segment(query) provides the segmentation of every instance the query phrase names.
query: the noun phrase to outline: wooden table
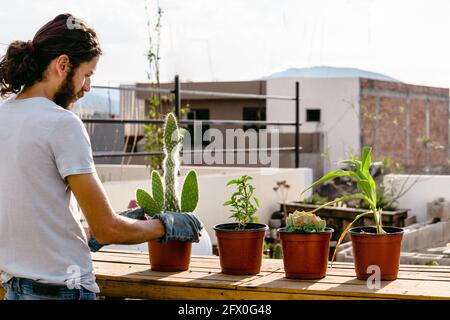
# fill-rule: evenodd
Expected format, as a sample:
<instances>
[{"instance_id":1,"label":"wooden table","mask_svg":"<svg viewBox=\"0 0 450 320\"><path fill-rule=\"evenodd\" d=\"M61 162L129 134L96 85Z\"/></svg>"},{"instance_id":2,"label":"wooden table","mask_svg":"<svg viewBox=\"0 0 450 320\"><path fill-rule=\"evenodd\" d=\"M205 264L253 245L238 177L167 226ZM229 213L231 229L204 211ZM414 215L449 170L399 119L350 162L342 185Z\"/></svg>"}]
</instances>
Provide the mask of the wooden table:
<instances>
[{"instance_id":1,"label":"wooden table","mask_svg":"<svg viewBox=\"0 0 450 320\"><path fill-rule=\"evenodd\" d=\"M221 274L219 258L215 256L192 256L190 270L182 272L159 272L151 271L147 254L140 253L105 249L99 252L92 254L96 276L103 296L148 299L267 299L423 299L450 299L450 267L440 267L405 265L401 265L398 279L394 281L382 282L379 289L369 289L365 281L356 280L353 263L335 263L333 269L329 269L326 278L319 280L290 280L285 278L282 260L270 259L263 259L262 271L256 276L236 276Z\"/></svg>"}]
</instances>

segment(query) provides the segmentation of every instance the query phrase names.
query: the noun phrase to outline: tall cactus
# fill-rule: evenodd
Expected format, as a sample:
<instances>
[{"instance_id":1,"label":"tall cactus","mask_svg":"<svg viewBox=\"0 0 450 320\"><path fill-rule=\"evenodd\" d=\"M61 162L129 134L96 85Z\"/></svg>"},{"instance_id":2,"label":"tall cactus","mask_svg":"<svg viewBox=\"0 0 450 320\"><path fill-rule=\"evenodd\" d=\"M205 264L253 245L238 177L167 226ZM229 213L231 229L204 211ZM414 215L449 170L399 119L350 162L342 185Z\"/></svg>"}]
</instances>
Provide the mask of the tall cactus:
<instances>
[{"instance_id":1,"label":"tall cactus","mask_svg":"<svg viewBox=\"0 0 450 320\"><path fill-rule=\"evenodd\" d=\"M184 182L181 195L181 204L179 200L178 188L178 176L180 165L180 150L183 140L183 135L178 126L176 118L171 112L166 116L164 131L164 151L165 157L163 163L164 176L163 174L164 185L157 171L152 171L152 195L141 189L137 189L136 196L138 203L148 215L152 215L168 211L177 212L193 212L197 206L199 197L197 175L195 171L191 170L187 175Z\"/></svg>"},{"instance_id":2,"label":"tall cactus","mask_svg":"<svg viewBox=\"0 0 450 320\"><path fill-rule=\"evenodd\" d=\"M178 191L177 187L178 183L179 161L179 153L182 142L182 138L180 134L176 119L174 115L170 113L167 115L164 130L164 149L165 157L163 163L164 173L165 189L166 207L167 211L180 212L180 207L178 199Z\"/></svg>"}]
</instances>

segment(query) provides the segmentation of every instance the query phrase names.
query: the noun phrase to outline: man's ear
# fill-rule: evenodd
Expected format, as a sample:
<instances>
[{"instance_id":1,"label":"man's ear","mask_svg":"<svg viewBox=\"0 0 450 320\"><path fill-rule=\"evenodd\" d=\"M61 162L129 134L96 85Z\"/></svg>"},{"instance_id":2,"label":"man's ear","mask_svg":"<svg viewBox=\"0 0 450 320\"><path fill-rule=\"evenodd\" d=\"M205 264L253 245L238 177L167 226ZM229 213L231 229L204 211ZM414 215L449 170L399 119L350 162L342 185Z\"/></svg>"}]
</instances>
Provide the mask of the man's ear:
<instances>
[{"instance_id":1,"label":"man's ear","mask_svg":"<svg viewBox=\"0 0 450 320\"><path fill-rule=\"evenodd\" d=\"M61 55L56 58L56 62L55 64L56 70L59 76L64 77L65 77L70 70L70 60L68 56L64 54L62 55Z\"/></svg>"}]
</instances>

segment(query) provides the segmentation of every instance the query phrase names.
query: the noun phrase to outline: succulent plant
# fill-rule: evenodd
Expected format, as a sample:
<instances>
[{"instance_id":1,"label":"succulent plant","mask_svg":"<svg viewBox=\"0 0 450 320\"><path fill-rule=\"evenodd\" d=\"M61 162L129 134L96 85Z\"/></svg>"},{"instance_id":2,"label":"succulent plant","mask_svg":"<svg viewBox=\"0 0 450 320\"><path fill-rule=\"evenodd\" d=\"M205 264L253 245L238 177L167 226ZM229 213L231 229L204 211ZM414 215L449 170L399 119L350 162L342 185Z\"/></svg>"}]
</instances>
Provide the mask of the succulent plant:
<instances>
[{"instance_id":1,"label":"succulent plant","mask_svg":"<svg viewBox=\"0 0 450 320\"><path fill-rule=\"evenodd\" d=\"M181 202L178 190L178 176L180 165L180 151L183 140L183 132L179 129L175 115L170 112L166 117L164 131L164 151L165 157L163 163L163 168L164 174L162 179L157 171L153 170L151 174L152 190L152 195L142 189L136 190L136 197L139 205L147 214L151 216L155 214L169 211L174 212L193 212L197 206L199 198L197 173L193 169L187 174L183 184L181 195Z\"/></svg>"},{"instance_id":2,"label":"succulent plant","mask_svg":"<svg viewBox=\"0 0 450 320\"><path fill-rule=\"evenodd\" d=\"M326 226L326 222L319 217L313 213L303 211L299 212L298 210L293 213L289 214L286 221L287 227L287 231L296 232L294 231L305 232L320 232L324 231Z\"/></svg>"}]
</instances>

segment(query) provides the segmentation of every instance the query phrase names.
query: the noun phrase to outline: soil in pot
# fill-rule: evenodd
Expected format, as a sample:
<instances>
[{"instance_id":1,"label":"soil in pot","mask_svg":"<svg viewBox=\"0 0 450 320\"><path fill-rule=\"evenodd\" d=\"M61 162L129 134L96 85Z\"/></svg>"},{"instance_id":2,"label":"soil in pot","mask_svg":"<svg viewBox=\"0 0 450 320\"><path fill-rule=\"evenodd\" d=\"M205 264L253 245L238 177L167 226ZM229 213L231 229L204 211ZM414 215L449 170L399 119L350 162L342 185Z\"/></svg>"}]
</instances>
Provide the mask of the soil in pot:
<instances>
[{"instance_id":1,"label":"soil in pot","mask_svg":"<svg viewBox=\"0 0 450 320\"><path fill-rule=\"evenodd\" d=\"M383 227L387 234L377 235L375 227L357 227L349 229L349 233L351 237L355 267L355 271L359 280L367 280L375 272L380 271L380 280L393 280L397 279L400 261L400 254L402 237L404 232L402 228L394 227Z\"/></svg>"},{"instance_id":2,"label":"soil in pot","mask_svg":"<svg viewBox=\"0 0 450 320\"><path fill-rule=\"evenodd\" d=\"M170 240L163 244L159 243L156 241L148 241L149 249L149 255L151 270L158 271L170 272L181 271L185 271L189 269L192 246L192 242L183 242L175 240Z\"/></svg>"},{"instance_id":3,"label":"soil in pot","mask_svg":"<svg viewBox=\"0 0 450 320\"><path fill-rule=\"evenodd\" d=\"M334 230L331 228L327 228L322 232L307 233L299 232L287 232L284 228L279 230L283 253L283 261L286 278L295 279L320 279L325 277L327 269L330 244L331 237Z\"/></svg>"},{"instance_id":4,"label":"soil in pot","mask_svg":"<svg viewBox=\"0 0 450 320\"><path fill-rule=\"evenodd\" d=\"M252 223L247 223L245 230L236 230L238 223L228 223L214 226L218 243L219 256L222 272L226 274L239 275L254 275L260 273L262 259L264 238L268 226L264 224Z\"/></svg>"}]
</instances>

